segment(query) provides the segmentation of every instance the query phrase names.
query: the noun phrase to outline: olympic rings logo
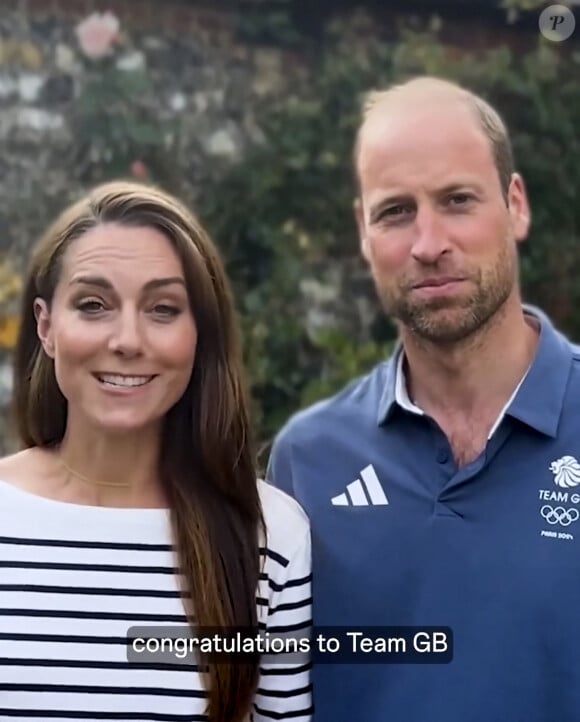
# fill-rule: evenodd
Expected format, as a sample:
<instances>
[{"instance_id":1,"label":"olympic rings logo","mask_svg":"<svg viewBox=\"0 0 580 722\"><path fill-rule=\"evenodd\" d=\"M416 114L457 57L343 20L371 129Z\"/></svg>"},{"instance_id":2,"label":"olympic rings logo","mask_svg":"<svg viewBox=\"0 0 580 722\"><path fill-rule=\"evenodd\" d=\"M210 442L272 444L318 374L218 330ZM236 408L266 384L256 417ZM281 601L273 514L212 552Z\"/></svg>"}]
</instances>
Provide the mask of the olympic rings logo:
<instances>
[{"instance_id":1,"label":"olympic rings logo","mask_svg":"<svg viewBox=\"0 0 580 722\"><path fill-rule=\"evenodd\" d=\"M549 505L544 505L540 511L541 515L550 525L559 524L563 526L567 526L576 521L580 518L580 512L575 508L567 509L563 507L552 507Z\"/></svg>"}]
</instances>

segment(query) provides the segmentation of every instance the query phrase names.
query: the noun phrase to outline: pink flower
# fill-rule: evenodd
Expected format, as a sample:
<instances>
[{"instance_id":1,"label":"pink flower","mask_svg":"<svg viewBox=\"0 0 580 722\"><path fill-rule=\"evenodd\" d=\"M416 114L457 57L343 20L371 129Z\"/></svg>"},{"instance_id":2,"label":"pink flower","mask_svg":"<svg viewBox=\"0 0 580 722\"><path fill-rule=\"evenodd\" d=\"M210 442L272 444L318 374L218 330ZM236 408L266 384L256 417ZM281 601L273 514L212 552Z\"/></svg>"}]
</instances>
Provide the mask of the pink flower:
<instances>
[{"instance_id":1,"label":"pink flower","mask_svg":"<svg viewBox=\"0 0 580 722\"><path fill-rule=\"evenodd\" d=\"M113 46L119 37L120 23L117 17L110 12L101 13L95 12L78 24L75 30L80 47L85 56L91 59L99 59L110 54Z\"/></svg>"},{"instance_id":2,"label":"pink flower","mask_svg":"<svg viewBox=\"0 0 580 722\"><path fill-rule=\"evenodd\" d=\"M136 160L131 164L130 168L130 172L132 176L138 179L143 179L148 178L149 174L147 167L141 160Z\"/></svg>"}]
</instances>

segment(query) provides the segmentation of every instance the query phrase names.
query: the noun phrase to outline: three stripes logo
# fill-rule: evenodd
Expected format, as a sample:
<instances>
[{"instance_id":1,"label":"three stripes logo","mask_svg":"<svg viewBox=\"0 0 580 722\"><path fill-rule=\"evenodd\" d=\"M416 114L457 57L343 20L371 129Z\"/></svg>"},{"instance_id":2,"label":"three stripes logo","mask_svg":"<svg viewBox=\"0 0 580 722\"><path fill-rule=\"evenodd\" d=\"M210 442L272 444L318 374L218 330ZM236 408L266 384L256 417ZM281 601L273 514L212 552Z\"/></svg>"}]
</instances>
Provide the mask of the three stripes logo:
<instances>
[{"instance_id":1,"label":"three stripes logo","mask_svg":"<svg viewBox=\"0 0 580 722\"><path fill-rule=\"evenodd\" d=\"M375 471L372 465L369 465L360 472L360 480L359 478L347 485L346 492L333 497L331 500L332 505L339 506L367 506L388 505L388 500L381 486Z\"/></svg>"}]
</instances>

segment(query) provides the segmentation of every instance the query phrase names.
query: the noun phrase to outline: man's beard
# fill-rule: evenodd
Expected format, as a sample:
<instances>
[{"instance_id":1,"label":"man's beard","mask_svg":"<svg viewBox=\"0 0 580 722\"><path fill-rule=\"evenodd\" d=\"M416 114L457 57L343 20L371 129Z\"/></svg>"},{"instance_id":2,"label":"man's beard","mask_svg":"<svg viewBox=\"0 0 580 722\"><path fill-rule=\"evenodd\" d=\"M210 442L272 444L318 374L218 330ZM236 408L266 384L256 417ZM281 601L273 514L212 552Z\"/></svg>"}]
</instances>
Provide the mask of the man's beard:
<instances>
[{"instance_id":1,"label":"man's beard","mask_svg":"<svg viewBox=\"0 0 580 722\"><path fill-rule=\"evenodd\" d=\"M474 285L474 290L469 296L449 297L442 297L424 300L414 299L408 283L403 283L396 293L386 289L378 289L385 312L400 323L420 340L442 346L456 345L473 337L478 331L487 326L503 307L512 292L516 282L516 258L508 242L493 267L484 273L479 269L469 276L469 282ZM443 272L434 265L427 274L449 275L446 268Z\"/></svg>"}]
</instances>

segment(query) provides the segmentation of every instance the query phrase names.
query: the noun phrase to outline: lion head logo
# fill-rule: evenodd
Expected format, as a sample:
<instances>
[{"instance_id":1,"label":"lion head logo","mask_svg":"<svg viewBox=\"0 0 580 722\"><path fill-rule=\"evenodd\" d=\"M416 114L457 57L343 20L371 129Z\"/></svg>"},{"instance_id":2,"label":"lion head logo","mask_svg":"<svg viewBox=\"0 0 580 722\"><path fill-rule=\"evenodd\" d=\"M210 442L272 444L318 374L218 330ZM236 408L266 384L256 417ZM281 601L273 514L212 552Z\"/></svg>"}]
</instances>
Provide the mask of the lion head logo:
<instances>
[{"instance_id":1,"label":"lion head logo","mask_svg":"<svg viewBox=\"0 0 580 722\"><path fill-rule=\"evenodd\" d=\"M550 465L549 469L555 476L554 480L557 485L563 488L568 488L580 485L580 464L575 457L567 455L557 460L553 461Z\"/></svg>"}]
</instances>

